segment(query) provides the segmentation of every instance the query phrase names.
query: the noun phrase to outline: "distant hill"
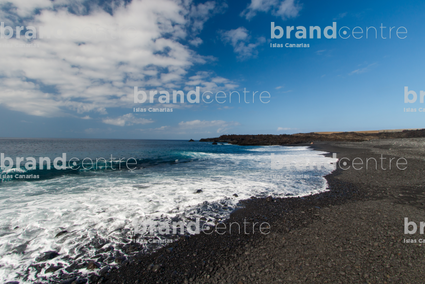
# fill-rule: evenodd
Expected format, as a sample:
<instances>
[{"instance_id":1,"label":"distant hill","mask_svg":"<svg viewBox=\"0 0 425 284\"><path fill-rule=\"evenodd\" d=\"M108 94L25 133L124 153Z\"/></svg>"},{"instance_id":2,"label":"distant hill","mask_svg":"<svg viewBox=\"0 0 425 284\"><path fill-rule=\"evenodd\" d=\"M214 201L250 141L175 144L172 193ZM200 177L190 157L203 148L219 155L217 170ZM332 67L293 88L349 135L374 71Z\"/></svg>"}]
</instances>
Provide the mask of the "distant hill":
<instances>
[{"instance_id":1,"label":"distant hill","mask_svg":"<svg viewBox=\"0 0 425 284\"><path fill-rule=\"evenodd\" d=\"M256 135L223 135L217 138L204 138L199 141L201 142L218 142L242 145L284 145L307 144L316 141L348 141L352 142L359 141L366 141L374 139L406 138L425 137L425 129L409 130L401 130L387 130L367 131L345 132L320 132L302 133L289 135L285 134L279 135L264 134Z\"/></svg>"}]
</instances>

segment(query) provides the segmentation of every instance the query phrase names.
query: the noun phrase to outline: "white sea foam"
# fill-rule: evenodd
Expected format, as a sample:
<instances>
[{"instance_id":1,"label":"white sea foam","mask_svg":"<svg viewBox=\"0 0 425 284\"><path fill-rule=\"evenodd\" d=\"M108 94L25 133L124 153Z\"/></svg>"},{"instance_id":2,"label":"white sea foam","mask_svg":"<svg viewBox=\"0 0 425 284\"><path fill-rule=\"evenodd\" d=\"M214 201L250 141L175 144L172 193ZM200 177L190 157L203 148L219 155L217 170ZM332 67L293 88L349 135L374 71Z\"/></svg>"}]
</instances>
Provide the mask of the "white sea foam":
<instances>
[{"instance_id":1,"label":"white sea foam","mask_svg":"<svg viewBox=\"0 0 425 284\"><path fill-rule=\"evenodd\" d=\"M15 273L22 273L42 252L56 250L61 256L47 262L52 263L66 263L62 256L68 255L74 257L83 252L88 259L95 253L95 249L88 244L95 238L109 240L109 245L117 244L127 239L134 220L141 217L146 218L193 218L202 216L210 221L226 218L239 201L254 196L268 196L283 197L289 194L299 196L322 192L327 189L327 183L323 176L331 172L335 159L325 157L319 152L310 150L306 147L283 147L269 146L252 149L242 154L222 154L190 152L183 153L194 158L195 162L169 164L129 171L102 171L63 176L57 178L35 181L16 181L5 183L1 186L0 197L0 281L13 280ZM326 166L319 169L287 168L283 170L271 170L271 153L284 156L287 161L295 163L306 158ZM224 207L200 206L206 201L210 204L224 204L228 210L219 210ZM59 237L54 237L63 230L68 232ZM35 275L32 271L30 282Z\"/></svg>"}]
</instances>

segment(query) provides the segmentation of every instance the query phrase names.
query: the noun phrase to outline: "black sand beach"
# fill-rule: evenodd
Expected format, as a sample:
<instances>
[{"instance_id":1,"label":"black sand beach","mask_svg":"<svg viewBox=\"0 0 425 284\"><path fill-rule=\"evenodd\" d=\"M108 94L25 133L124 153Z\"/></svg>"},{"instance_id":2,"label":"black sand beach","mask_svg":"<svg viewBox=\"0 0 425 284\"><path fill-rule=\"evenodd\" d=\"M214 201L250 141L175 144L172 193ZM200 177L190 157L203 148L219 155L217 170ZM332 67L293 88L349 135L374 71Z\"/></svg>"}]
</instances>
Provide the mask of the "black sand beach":
<instances>
[{"instance_id":1,"label":"black sand beach","mask_svg":"<svg viewBox=\"0 0 425 284\"><path fill-rule=\"evenodd\" d=\"M254 223L268 222L271 226L270 233L266 235L259 232L257 227L255 232L235 234L203 234L186 237L150 255L143 255L123 261L120 268L108 271L103 269L99 276L94 273L89 277L92 283L301 283L423 283L425 262L423 245L419 243L423 237L419 232L419 221L425 221L425 184L423 176L425 165L425 138L399 138L353 142L316 142L311 146L315 149L337 154L337 158L347 157L351 162L357 157L363 161L373 156L378 162L378 168L344 170L340 168L326 177L330 187L329 192L300 198L254 198L244 202L245 208L235 211L228 222L247 222ZM410 235L404 235L404 217L418 224L418 233ZM407 159L407 168L403 171L394 166L396 159L392 161L392 169L388 164L389 158L400 158ZM404 239L415 239L418 243L404 243Z\"/></svg>"}]
</instances>

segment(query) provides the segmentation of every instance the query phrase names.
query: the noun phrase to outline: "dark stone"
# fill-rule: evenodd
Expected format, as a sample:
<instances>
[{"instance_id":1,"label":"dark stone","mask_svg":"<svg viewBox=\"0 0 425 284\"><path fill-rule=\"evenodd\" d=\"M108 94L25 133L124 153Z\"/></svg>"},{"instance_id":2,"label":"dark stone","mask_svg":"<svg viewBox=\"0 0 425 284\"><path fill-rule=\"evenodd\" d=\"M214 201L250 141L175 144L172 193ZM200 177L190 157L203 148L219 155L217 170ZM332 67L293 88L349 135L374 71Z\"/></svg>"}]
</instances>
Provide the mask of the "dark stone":
<instances>
[{"instance_id":1,"label":"dark stone","mask_svg":"<svg viewBox=\"0 0 425 284\"><path fill-rule=\"evenodd\" d=\"M160 269L160 265L156 264L158 265L154 265L152 268L152 271L155 272L156 272Z\"/></svg>"},{"instance_id":2,"label":"dark stone","mask_svg":"<svg viewBox=\"0 0 425 284\"><path fill-rule=\"evenodd\" d=\"M87 283L87 279L83 278L78 279L74 280L71 284L83 284Z\"/></svg>"},{"instance_id":3,"label":"dark stone","mask_svg":"<svg viewBox=\"0 0 425 284\"><path fill-rule=\"evenodd\" d=\"M143 248L140 244L136 243L132 243L130 244L129 244L125 246L124 245L123 251L128 254L134 252L141 250ZM137 239L137 237L133 238L136 239Z\"/></svg>"},{"instance_id":4,"label":"dark stone","mask_svg":"<svg viewBox=\"0 0 425 284\"><path fill-rule=\"evenodd\" d=\"M109 256L105 261L108 263L114 262L115 261L115 257L113 256Z\"/></svg>"},{"instance_id":5,"label":"dark stone","mask_svg":"<svg viewBox=\"0 0 425 284\"><path fill-rule=\"evenodd\" d=\"M195 193L202 193L204 191L202 189L198 189Z\"/></svg>"},{"instance_id":6,"label":"dark stone","mask_svg":"<svg viewBox=\"0 0 425 284\"><path fill-rule=\"evenodd\" d=\"M100 276L104 276L105 275L109 272L110 268L109 266L107 266L103 267L103 268L98 271L100 272L98 272Z\"/></svg>"},{"instance_id":7,"label":"dark stone","mask_svg":"<svg viewBox=\"0 0 425 284\"><path fill-rule=\"evenodd\" d=\"M64 267L60 265L57 266L53 265L52 265L44 271L46 272L44 273L52 273Z\"/></svg>"},{"instance_id":8,"label":"dark stone","mask_svg":"<svg viewBox=\"0 0 425 284\"><path fill-rule=\"evenodd\" d=\"M93 261L89 261L88 265L87 263L87 268L88 270L92 270L100 268L100 264Z\"/></svg>"},{"instance_id":9,"label":"dark stone","mask_svg":"<svg viewBox=\"0 0 425 284\"><path fill-rule=\"evenodd\" d=\"M57 234L56 234L55 238L65 234L69 232L65 230L64 230L62 231Z\"/></svg>"},{"instance_id":10,"label":"dark stone","mask_svg":"<svg viewBox=\"0 0 425 284\"><path fill-rule=\"evenodd\" d=\"M72 278L63 280L59 283L64 284L71 284L78 279L76 278L78 277L74 277Z\"/></svg>"},{"instance_id":11,"label":"dark stone","mask_svg":"<svg viewBox=\"0 0 425 284\"><path fill-rule=\"evenodd\" d=\"M124 256L120 256L122 257L117 257L115 260L116 263L119 264L123 263L126 259L126 257Z\"/></svg>"},{"instance_id":12,"label":"dark stone","mask_svg":"<svg viewBox=\"0 0 425 284\"><path fill-rule=\"evenodd\" d=\"M98 281L100 277L93 273L94 274L90 274L89 279L90 283L97 283L97 281Z\"/></svg>"},{"instance_id":13,"label":"dark stone","mask_svg":"<svg viewBox=\"0 0 425 284\"><path fill-rule=\"evenodd\" d=\"M196 142L192 139L190 139L189 142Z\"/></svg>"},{"instance_id":14,"label":"dark stone","mask_svg":"<svg viewBox=\"0 0 425 284\"><path fill-rule=\"evenodd\" d=\"M48 252L44 252L43 254L36 258L37 263L38 262L50 260L58 256L59 254L55 251L46 251Z\"/></svg>"},{"instance_id":15,"label":"dark stone","mask_svg":"<svg viewBox=\"0 0 425 284\"><path fill-rule=\"evenodd\" d=\"M80 268L85 268L86 266L86 264L80 264L76 262L73 263L69 266L66 268L65 269L66 271L70 273L74 271L75 270L82 269Z\"/></svg>"}]
</instances>

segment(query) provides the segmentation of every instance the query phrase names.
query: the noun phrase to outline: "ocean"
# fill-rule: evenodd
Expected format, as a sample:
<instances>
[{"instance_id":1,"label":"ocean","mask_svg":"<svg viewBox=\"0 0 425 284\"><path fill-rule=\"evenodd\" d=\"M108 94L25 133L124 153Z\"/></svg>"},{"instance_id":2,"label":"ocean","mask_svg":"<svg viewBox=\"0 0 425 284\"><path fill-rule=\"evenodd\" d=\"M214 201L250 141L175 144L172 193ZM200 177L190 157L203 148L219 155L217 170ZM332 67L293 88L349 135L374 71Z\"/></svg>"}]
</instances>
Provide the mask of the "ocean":
<instances>
[{"instance_id":1,"label":"ocean","mask_svg":"<svg viewBox=\"0 0 425 284\"><path fill-rule=\"evenodd\" d=\"M274 146L243 146L174 140L40 139L0 139L1 164L0 207L0 281L41 282L70 275L83 275L90 271L75 264L94 259L99 267L117 264L111 260L111 254L128 256L129 252L123 249L124 245L133 242L140 243L141 253L147 253L176 239L177 234L145 230L140 225L152 221L165 223L180 222L187 224L196 220L204 225L210 226L228 218L231 212L240 207L239 201L253 197L284 197L303 196L327 191L327 183L323 176L333 172L336 159L324 157L323 152L314 151L304 146L296 147ZM183 234L193 233L188 230Z\"/></svg>"}]
</instances>

